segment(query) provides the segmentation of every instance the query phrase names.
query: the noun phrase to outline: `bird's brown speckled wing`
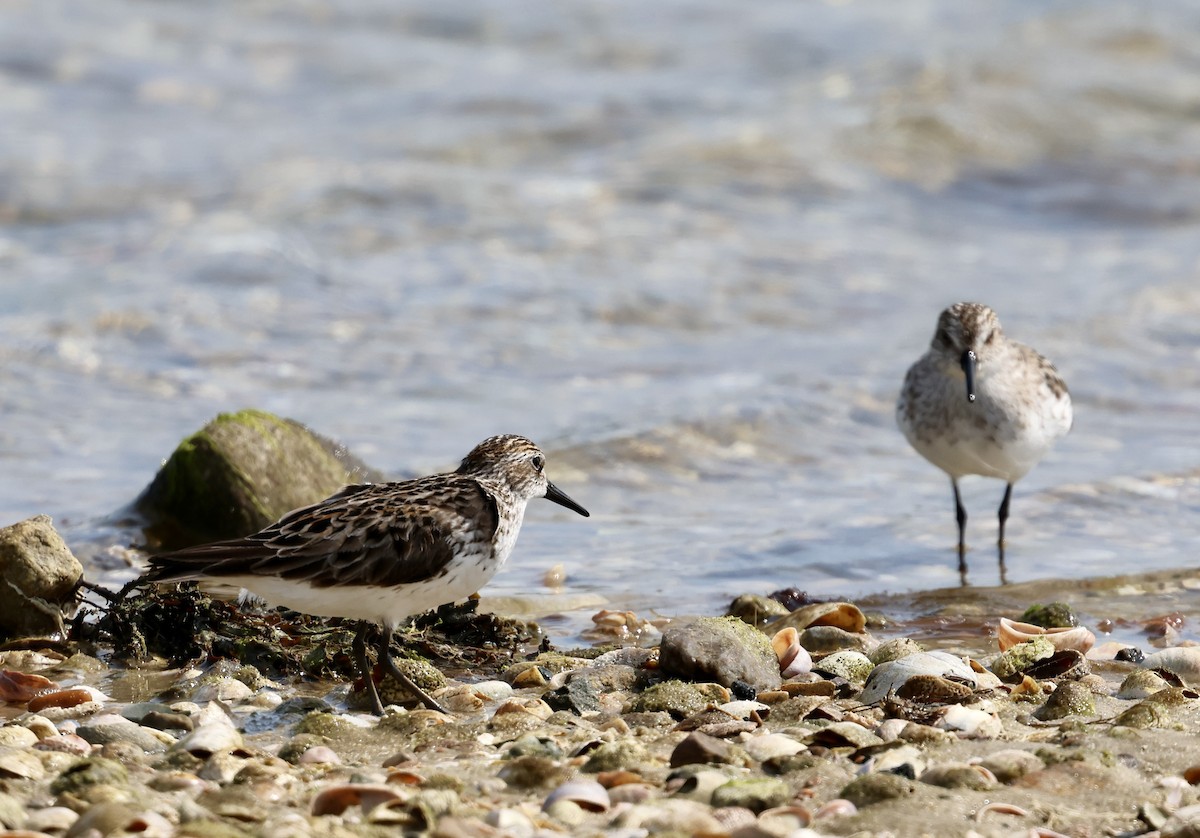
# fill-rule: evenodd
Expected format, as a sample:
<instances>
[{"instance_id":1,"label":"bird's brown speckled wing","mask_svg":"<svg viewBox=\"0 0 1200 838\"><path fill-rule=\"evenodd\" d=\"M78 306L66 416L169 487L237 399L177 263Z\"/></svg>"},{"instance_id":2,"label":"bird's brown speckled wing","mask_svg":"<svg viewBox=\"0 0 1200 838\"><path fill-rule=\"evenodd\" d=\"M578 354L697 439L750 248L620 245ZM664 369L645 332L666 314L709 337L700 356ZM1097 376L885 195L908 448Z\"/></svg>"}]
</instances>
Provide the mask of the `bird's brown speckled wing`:
<instances>
[{"instance_id":1,"label":"bird's brown speckled wing","mask_svg":"<svg viewBox=\"0 0 1200 838\"><path fill-rule=\"evenodd\" d=\"M489 543L499 524L497 501L473 478L442 475L400 483L366 484L347 487L322 502L292 512L260 532L244 538L203 545L153 557L145 581L163 582L212 577L260 575L307 581L316 587L365 585L392 586L439 577L462 547L467 532Z\"/></svg>"}]
</instances>

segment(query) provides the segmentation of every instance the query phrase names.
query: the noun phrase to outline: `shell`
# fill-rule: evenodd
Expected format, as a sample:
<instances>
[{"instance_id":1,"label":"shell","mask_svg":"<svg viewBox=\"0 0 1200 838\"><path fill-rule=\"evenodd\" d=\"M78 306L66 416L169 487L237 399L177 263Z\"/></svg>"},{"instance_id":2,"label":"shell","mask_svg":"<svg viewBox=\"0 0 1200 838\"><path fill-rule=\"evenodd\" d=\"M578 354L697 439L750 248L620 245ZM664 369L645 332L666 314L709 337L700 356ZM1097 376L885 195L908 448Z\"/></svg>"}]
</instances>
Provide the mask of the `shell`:
<instances>
[{"instance_id":1,"label":"shell","mask_svg":"<svg viewBox=\"0 0 1200 838\"><path fill-rule=\"evenodd\" d=\"M1095 635L1085 627L1079 626L1067 628L1046 628L1001 617L999 621L998 638L1000 651L1004 651L1019 643L1041 636L1049 640L1056 650L1075 650L1085 655L1095 643Z\"/></svg>"},{"instance_id":2,"label":"shell","mask_svg":"<svg viewBox=\"0 0 1200 838\"><path fill-rule=\"evenodd\" d=\"M593 780L574 779L560 785L549 794L543 803L542 810L547 810L554 804L563 800L571 801L581 808L591 812L605 812L612 806L608 791L600 783Z\"/></svg>"},{"instance_id":3,"label":"shell","mask_svg":"<svg viewBox=\"0 0 1200 838\"><path fill-rule=\"evenodd\" d=\"M1186 683L1190 685L1200 684L1200 647L1172 647L1146 656L1140 665L1145 669L1160 670L1177 675Z\"/></svg>"},{"instance_id":4,"label":"shell","mask_svg":"<svg viewBox=\"0 0 1200 838\"><path fill-rule=\"evenodd\" d=\"M786 679L810 672L812 667L812 659L810 654L799 642L799 633L795 627L788 626L775 633L771 639L771 644L778 658L782 677Z\"/></svg>"},{"instance_id":5,"label":"shell","mask_svg":"<svg viewBox=\"0 0 1200 838\"><path fill-rule=\"evenodd\" d=\"M807 750L806 745L783 733L768 733L760 735L747 737L740 743L750 757L759 763L775 757L789 756Z\"/></svg>"},{"instance_id":6,"label":"shell","mask_svg":"<svg viewBox=\"0 0 1200 838\"><path fill-rule=\"evenodd\" d=\"M999 814L1013 815L1019 817L1028 817L1031 813L1027 810L1013 804L998 802L992 802L986 804L978 809L973 817L976 822L980 821L988 814L993 812Z\"/></svg>"},{"instance_id":7,"label":"shell","mask_svg":"<svg viewBox=\"0 0 1200 838\"><path fill-rule=\"evenodd\" d=\"M43 676L26 673L14 670L4 669L0 671L0 700L12 703L25 703L41 692L56 689L57 685L49 679Z\"/></svg>"},{"instance_id":8,"label":"shell","mask_svg":"<svg viewBox=\"0 0 1200 838\"><path fill-rule=\"evenodd\" d=\"M788 626L802 629L812 626L832 626L856 634L862 633L865 628L865 617L858 607L849 602L826 602L806 605L769 623L765 628L767 632L774 632Z\"/></svg>"},{"instance_id":9,"label":"shell","mask_svg":"<svg viewBox=\"0 0 1200 838\"><path fill-rule=\"evenodd\" d=\"M1026 668L1023 672L1025 676L1041 680L1053 679L1062 680L1077 680L1089 674L1090 669L1084 656L1080 651L1073 649L1056 650L1051 657L1039 660Z\"/></svg>"},{"instance_id":10,"label":"shell","mask_svg":"<svg viewBox=\"0 0 1200 838\"><path fill-rule=\"evenodd\" d=\"M859 698L862 704L874 704L885 699L915 675L933 675L953 678L974 687L978 680L970 665L954 655L941 651L917 653L881 664L873 669Z\"/></svg>"},{"instance_id":11,"label":"shell","mask_svg":"<svg viewBox=\"0 0 1200 838\"><path fill-rule=\"evenodd\" d=\"M349 783L331 786L323 790L315 796L312 802L310 812L313 816L330 815L339 815L352 806L359 805L365 815L378 805L403 799L403 795L391 786L380 784L359 784Z\"/></svg>"},{"instance_id":12,"label":"shell","mask_svg":"<svg viewBox=\"0 0 1200 838\"><path fill-rule=\"evenodd\" d=\"M494 715L498 716L510 713L524 713L542 720L547 719L554 712L545 701L535 698L527 698L517 697L506 700L496 708Z\"/></svg>"},{"instance_id":13,"label":"shell","mask_svg":"<svg viewBox=\"0 0 1200 838\"><path fill-rule=\"evenodd\" d=\"M327 746L323 745L316 745L307 749L297 760L297 764L303 765L324 764L334 765L341 764L341 759L335 751Z\"/></svg>"},{"instance_id":14,"label":"shell","mask_svg":"<svg viewBox=\"0 0 1200 838\"><path fill-rule=\"evenodd\" d=\"M848 800L843 798L838 798L829 801L820 807L814 814L814 819L833 817L851 816L857 814L858 810L855 804Z\"/></svg>"},{"instance_id":15,"label":"shell","mask_svg":"<svg viewBox=\"0 0 1200 838\"><path fill-rule=\"evenodd\" d=\"M1002 725L996 717L984 711L952 704L934 726L938 728L958 732L968 738L996 738L1002 731Z\"/></svg>"},{"instance_id":16,"label":"shell","mask_svg":"<svg viewBox=\"0 0 1200 838\"><path fill-rule=\"evenodd\" d=\"M217 752L242 746L242 736L229 722L212 722L203 724L181 738L170 750L175 751L186 751L202 758L206 758Z\"/></svg>"},{"instance_id":17,"label":"shell","mask_svg":"<svg viewBox=\"0 0 1200 838\"><path fill-rule=\"evenodd\" d=\"M762 810L758 817L760 826L767 831L774 834L788 834L807 827L811 824L815 816L807 807L796 805L785 805Z\"/></svg>"},{"instance_id":18,"label":"shell","mask_svg":"<svg viewBox=\"0 0 1200 838\"><path fill-rule=\"evenodd\" d=\"M40 759L29 750L23 748L7 747L0 747L0 778L16 778L36 780L41 780L45 774L45 770Z\"/></svg>"}]
</instances>

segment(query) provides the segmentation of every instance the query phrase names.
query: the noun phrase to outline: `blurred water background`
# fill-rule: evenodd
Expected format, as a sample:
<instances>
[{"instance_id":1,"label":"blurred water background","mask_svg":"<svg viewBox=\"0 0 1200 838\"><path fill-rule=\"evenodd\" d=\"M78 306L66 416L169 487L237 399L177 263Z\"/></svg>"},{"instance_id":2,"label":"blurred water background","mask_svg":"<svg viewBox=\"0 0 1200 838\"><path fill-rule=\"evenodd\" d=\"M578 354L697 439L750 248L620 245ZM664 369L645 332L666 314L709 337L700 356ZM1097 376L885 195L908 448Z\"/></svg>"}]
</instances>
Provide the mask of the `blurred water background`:
<instances>
[{"instance_id":1,"label":"blurred water background","mask_svg":"<svg viewBox=\"0 0 1200 838\"><path fill-rule=\"evenodd\" d=\"M544 571L562 562L568 590L648 615L720 611L733 593L794 586L828 597L957 585L949 480L908 448L892 418L903 371L928 345L939 309L962 298L992 304L1010 334L1052 358L1072 388L1075 430L1016 490L1010 527L1009 579L1083 578L1196 564L1200 534L1200 6L1189 2L982 4L935 0L569 2L394 0L185 3L162 0L11 0L0 7L0 524L47 512L97 576L129 578L129 535L105 520L139 493L177 442L219 412L257 406L302 421L398 478L449 468L477 441L496 432L526 433L549 451L551 478L594 513L586 522L550 504L534 503L513 560L487 591L507 595L541 591ZM1001 483L966 481L973 583L995 585L994 538ZM593 607L551 620L567 636L587 625Z\"/></svg>"}]
</instances>

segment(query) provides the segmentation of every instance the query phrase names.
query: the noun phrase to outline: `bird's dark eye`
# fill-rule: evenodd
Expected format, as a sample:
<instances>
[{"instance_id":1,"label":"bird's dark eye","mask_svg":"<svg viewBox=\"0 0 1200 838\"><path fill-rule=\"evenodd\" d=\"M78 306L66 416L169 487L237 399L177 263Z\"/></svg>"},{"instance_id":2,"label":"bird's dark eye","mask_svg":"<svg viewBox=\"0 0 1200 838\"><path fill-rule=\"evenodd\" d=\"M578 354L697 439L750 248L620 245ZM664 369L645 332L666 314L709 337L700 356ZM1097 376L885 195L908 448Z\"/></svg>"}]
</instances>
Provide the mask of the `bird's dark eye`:
<instances>
[{"instance_id":1,"label":"bird's dark eye","mask_svg":"<svg viewBox=\"0 0 1200 838\"><path fill-rule=\"evenodd\" d=\"M545 463L544 457L537 455L532 458L531 462L535 470L539 473L543 471Z\"/></svg>"}]
</instances>

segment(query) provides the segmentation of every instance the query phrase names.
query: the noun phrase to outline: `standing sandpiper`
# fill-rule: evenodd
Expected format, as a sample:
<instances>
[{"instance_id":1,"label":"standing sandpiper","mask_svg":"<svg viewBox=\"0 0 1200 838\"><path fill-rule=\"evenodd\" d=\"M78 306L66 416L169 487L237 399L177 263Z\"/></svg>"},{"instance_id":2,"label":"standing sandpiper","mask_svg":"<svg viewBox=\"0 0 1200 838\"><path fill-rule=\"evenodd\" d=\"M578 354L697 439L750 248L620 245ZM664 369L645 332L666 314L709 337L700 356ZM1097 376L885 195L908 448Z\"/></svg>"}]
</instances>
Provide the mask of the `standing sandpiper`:
<instances>
[{"instance_id":1,"label":"standing sandpiper","mask_svg":"<svg viewBox=\"0 0 1200 838\"><path fill-rule=\"evenodd\" d=\"M589 512L552 484L544 474L545 456L533 442L518 435L501 435L484 440L469 453L454 472L400 482L348 486L319 503L295 510L256 534L151 557L151 568L139 582L164 583L203 579L229 591L245 590L269 603L308 614L361 620L352 649L376 715L384 712L366 653L367 635L376 623L383 627L378 657L386 671L432 709L442 708L395 666L389 650L394 629L404 619L465 597L480 589L503 565L514 547L528 501L541 496L587 517Z\"/></svg>"},{"instance_id":2,"label":"standing sandpiper","mask_svg":"<svg viewBox=\"0 0 1200 838\"><path fill-rule=\"evenodd\" d=\"M959 571L966 584L965 541L966 514L958 488L958 479L971 474L1003 479L1007 485L999 511L999 559L1001 578L1005 582L1004 536L1013 484L1027 473L1072 426L1073 412L1067 386L1050 362L1030 347L1006 338L994 310L978 303L960 302L942 311L930 349L908 370L897 406L897 421L907 440L921 455L951 476L954 493L959 535Z\"/></svg>"}]
</instances>

